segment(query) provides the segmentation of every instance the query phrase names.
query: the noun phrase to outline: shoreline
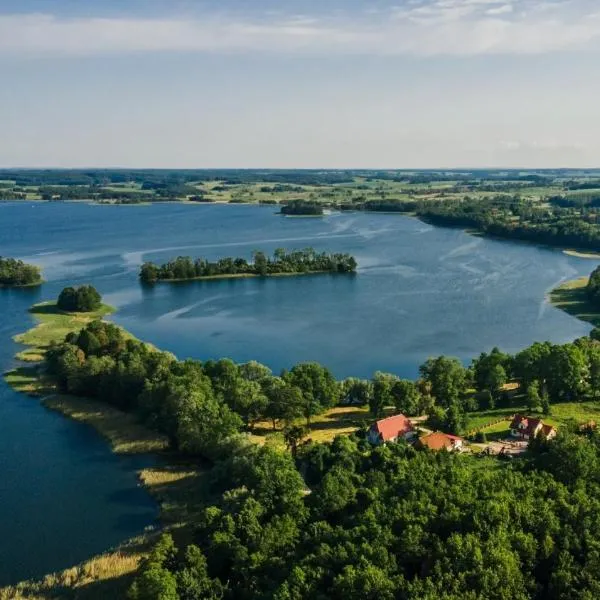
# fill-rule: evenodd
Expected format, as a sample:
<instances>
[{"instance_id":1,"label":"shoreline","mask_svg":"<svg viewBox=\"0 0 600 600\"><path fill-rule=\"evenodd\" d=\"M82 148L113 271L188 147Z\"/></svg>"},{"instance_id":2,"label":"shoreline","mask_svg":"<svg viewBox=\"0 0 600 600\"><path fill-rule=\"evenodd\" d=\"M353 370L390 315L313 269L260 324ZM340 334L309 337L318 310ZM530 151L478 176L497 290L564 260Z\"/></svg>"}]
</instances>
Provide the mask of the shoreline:
<instances>
[{"instance_id":1,"label":"shoreline","mask_svg":"<svg viewBox=\"0 0 600 600\"><path fill-rule=\"evenodd\" d=\"M274 273L263 275L252 273L223 274L179 279L159 279L148 282L142 281L143 284L149 285L167 283L183 283L196 281L213 280L238 279L257 278L286 277L302 276L328 274L333 275L355 275L356 271L343 273L335 271L324 271L295 272L291 273Z\"/></svg>"},{"instance_id":2,"label":"shoreline","mask_svg":"<svg viewBox=\"0 0 600 600\"><path fill-rule=\"evenodd\" d=\"M22 289L38 287L44 284L46 280L41 280L37 282L26 284L12 284L0 283L0 289Z\"/></svg>"},{"instance_id":3,"label":"shoreline","mask_svg":"<svg viewBox=\"0 0 600 600\"><path fill-rule=\"evenodd\" d=\"M588 323L593 327L600 327L600 308L592 304L588 299L586 293L586 287L589 277L584 276L572 280L564 281L547 293L546 297L549 304L556 308L581 321Z\"/></svg>"},{"instance_id":4,"label":"shoreline","mask_svg":"<svg viewBox=\"0 0 600 600\"><path fill-rule=\"evenodd\" d=\"M66 313L55 308L55 302L41 302L28 309L37 322L28 330L14 336L13 340L26 346L15 355L16 360L35 364L19 366L3 374L6 383L15 391L37 400L45 408L59 413L64 417L92 427L106 441L112 453L124 455L144 455L154 458L151 465L136 472L139 483L156 503L158 508L157 525L150 526L140 535L130 538L98 555L92 556L78 565L45 576L37 580L28 580L0 588L0 598L38 597L52 599L71 596L74 590L88 585L103 588L103 597L124 597L132 576L156 536L165 531L179 532L184 536L188 525L187 502L190 494L198 494L205 486L201 484L205 471L196 463L180 458L169 450L167 437L142 425L136 417L98 400L58 393L52 381L44 376L43 362L46 350L52 342L62 341L69 331L77 331L95 319L102 319L116 311L114 307L105 305L92 313ZM133 335L123 330L128 337Z\"/></svg>"},{"instance_id":5,"label":"shoreline","mask_svg":"<svg viewBox=\"0 0 600 600\"><path fill-rule=\"evenodd\" d=\"M531 244L539 247L560 250L567 255L579 258L600 260L600 253L586 248L580 248L558 244L551 244L529 240L522 238L488 234L478 229L461 225L443 225L428 221L426 217L422 217L413 211L384 211L352 209L348 210L328 209L342 213L348 213L352 212L374 214L398 215L416 218L429 225L446 229L461 229L470 235L492 239ZM14 202L18 203L29 202L66 203L79 203L100 206L150 206L156 204L180 204L204 206L211 205L221 205L267 207L280 206L279 202L275 204L262 204L258 201L246 202L232 202L228 200L219 200L200 202L183 198L171 201L160 200L135 203L102 202L92 199L58 200L24 199L2 200L1 202ZM286 217L301 218L315 218L328 216L327 214L319 215L287 215L275 211L274 215Z\"/></svg>"}]
</instances>

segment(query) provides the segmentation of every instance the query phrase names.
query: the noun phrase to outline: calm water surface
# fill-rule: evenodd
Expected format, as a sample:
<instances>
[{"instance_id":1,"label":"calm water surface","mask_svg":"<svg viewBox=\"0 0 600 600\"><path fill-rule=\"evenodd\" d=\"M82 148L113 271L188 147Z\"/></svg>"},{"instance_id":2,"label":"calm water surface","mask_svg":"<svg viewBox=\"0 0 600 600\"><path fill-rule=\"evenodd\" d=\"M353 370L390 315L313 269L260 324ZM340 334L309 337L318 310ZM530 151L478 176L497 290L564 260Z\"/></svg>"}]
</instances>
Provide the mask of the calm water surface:
<instances>
[{"instance_id":1,"label":"calm water surface","mask_svg":"<svg viewBox=\"0 0 600 600\"><path fill-rule=\"evenodd\" d=\"M54 298L66 284L92 283L118 311L113 319L138 336L180 356L204 359L228 356L238 361L257 359L276 371L304 360L316 360L330 367L337 376L369 376L378 369L413 377L427 356L444 353L466 360L495 345L512 353L539 339L562 343L588 333L589 326L549 306L544 295L560 281L588 274L598 262L567 256L557 250L473 237L454 229L436 228L400 215L334 214L321 219L275 217L273 207L160 205L148 206L98 206L78 204L0 204L0 255L19 257L43 266L47 284L36 290L0 290L0 369L11 368L16 347L9 338L32 324L26 310L32 303ZM42 409L36 401L14 393L2 381L0 395L0 583L38 575L70 565L126 539L154 521L157 509L138 486L135 474L141 461L116 457L91 429ZM199 282L141 288L136 277L143 260L163 261L178 255L205 256L212 259L226 255L250 257L253 249L302 248L310 245L319 250L350 252L361 265L357 276L327 276Z\"/></svg>"}]
</instances>

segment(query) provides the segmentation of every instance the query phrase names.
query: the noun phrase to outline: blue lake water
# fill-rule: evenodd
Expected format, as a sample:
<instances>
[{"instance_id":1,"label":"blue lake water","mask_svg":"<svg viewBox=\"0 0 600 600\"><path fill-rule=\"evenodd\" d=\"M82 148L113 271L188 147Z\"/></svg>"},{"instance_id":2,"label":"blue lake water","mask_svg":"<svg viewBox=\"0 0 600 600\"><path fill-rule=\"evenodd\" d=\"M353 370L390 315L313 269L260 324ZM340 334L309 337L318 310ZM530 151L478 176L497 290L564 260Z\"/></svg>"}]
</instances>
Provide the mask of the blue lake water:
<instances>
[{"instance_id":1,"label":"blue lake water","mask_svg":"<svg viewBox=\"0 0 600 600\"><path fill-rule=\"evenodd\" d=\"M228 356L237 361L257 360L277 371L304 360L316 360L330 367L336 375L369 377L378 369L413 378L426 357L444 353L467 360L495 345L513 353L537 340L568 341L587 333L591 327L549 306L544 295L560 281L588 274L599 262L565 255L558 250L470 236L459 230L432 227L412 218L396 215L346 213L317 218L285 218L275 215L274 207L198 205L98 206L83 204L1 203L0 208L0 255L17 257L43 266L46 283L38 289L0 291L0 369L11 368L16 347L10 337L32 325L26 309L35 302L55 298L65 285L91 283L119 310L112 319L143 339L179 356L203 359ZM43 409L37 401L14 393L2 381L0 393L0 584L38 575L76 563L141 531L156 518L156 507L137 485L136 470L144 459L116 458L94 431ZM300 248L310 246L321 251L348 251L359 260L358 275L210 281L143 288L136 278L142 260L164 261L178 255L204 256L213 259L226 255L250 257L253 249Z\"/></svg>"}]
</instances>

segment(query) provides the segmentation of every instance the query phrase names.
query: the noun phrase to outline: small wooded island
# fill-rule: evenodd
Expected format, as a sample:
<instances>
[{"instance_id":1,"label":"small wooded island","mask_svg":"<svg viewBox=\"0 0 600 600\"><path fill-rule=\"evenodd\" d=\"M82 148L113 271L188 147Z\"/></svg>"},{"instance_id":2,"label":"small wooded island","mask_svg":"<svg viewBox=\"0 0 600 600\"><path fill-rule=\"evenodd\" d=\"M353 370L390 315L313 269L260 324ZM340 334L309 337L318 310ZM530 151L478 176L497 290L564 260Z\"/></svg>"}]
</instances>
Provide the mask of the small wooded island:
<instances>
[{"instance_id":1,"label":"small wooded island","mask_svg":"<svg viewBox=\"0 0 600 600\"><path fill-rule=\"evenodd\" d=\"M149 283L160 281L168 281L172 282L216 278L253 277L292 275L301 275L315 273L355 273L358 264L352 255L340 253L318 253L312 248L288 252L284 249L275 250L272 257L268 257L264 252L258 251L253 252L253 261L249 262L244 258L223 258L213 263L203 258L179 257L162 265L147 262L142 265L139 276L142 282Z\"/></svg>"},{"instance_id":2,"label":"small wooded island","mask_svg":"<svg viewBox=\"0 0 600 600\"><path fill-rule=\"evenodd\" d=\"M41 271L39 267L29 264L17 259L11 258L4 258L0 256L0 287L21 287L38 285L42 283Z\"/></svg>"}]
</instances>

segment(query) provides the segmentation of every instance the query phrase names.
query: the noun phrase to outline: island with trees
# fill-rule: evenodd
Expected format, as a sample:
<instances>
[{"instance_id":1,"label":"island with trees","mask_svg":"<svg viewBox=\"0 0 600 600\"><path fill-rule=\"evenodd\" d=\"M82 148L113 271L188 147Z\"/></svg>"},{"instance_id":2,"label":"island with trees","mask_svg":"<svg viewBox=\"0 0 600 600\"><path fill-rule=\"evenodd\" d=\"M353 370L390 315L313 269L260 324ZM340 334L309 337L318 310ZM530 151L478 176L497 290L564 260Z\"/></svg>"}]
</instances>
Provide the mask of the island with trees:
<instances>
[{"instance_id":1,"label":"island with trees","mask_svg":"<svg viewBox=\"0 0 600 600\"><path fill-rule=\"evenodd\" d=\"M0 257L0 287L24 287L40 285L42 282L41 272L40 268L34 265L28 264L19 259Z\"/></svg>"},{"instance_id":2,"label":"island with trees","mask_svg":"<svg viewBox=\"0 0 600 600\"><path fill-rule=\"evenodd\" d=\"M343 253L318 253L312 247L301 250L289 251L277 248L271 257L260 251L255 251L251 263L244 258L227 257L211 262L203 258L193 259L189 257L180 257L161 265L147 262L142 265L139 276L142 283L153 283L161 281L176 282L206 279L246 277L257 277L327 273L334 274L352 274L357 270L357 262L353 256Z\"/></svg>"}]
</instances>

